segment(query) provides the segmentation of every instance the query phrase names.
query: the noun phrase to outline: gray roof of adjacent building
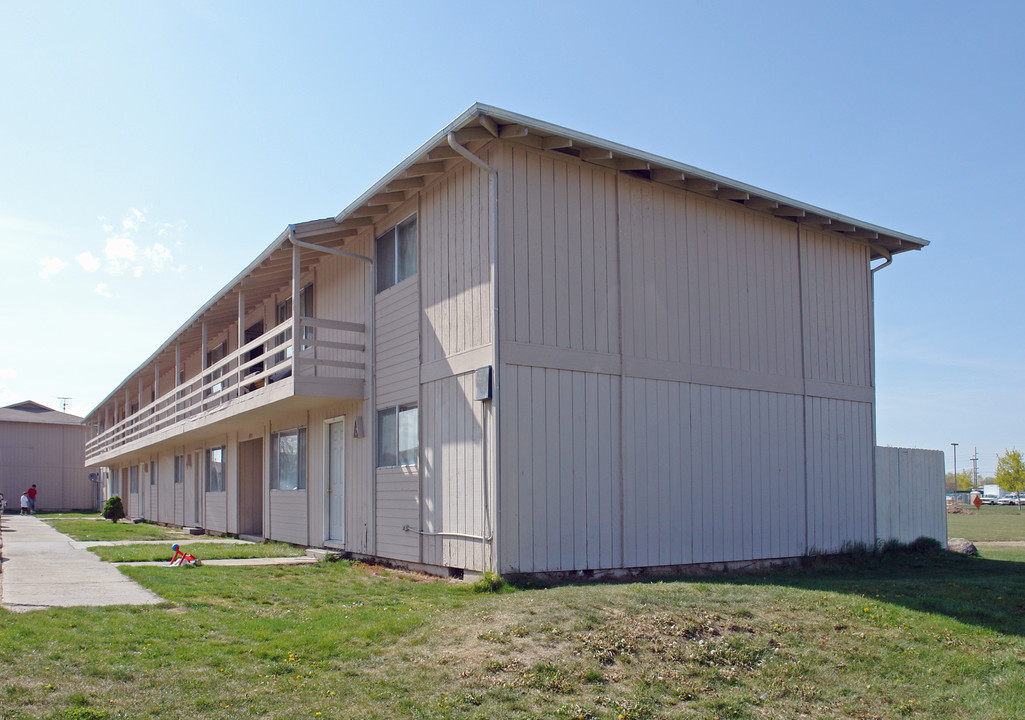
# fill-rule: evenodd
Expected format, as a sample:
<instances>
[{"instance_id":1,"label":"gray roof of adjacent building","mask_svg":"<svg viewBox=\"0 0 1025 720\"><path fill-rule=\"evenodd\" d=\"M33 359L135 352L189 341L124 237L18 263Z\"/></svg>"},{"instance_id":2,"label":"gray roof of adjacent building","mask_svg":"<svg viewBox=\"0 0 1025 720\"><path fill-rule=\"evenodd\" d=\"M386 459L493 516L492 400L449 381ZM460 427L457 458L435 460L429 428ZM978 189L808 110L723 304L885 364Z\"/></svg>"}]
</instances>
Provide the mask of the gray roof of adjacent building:
<instances>
[{"instance_id":1,"label":"gray roof of adjacent building","mask_svg":"<svg viewBox=\"0 0 1025 720\"><path fill-rule=\"evenodd\" d=\"M16 422L46 424L80 425L82 421L81 417L51 409L33 401L26 401L0 408L0 422Z\"/></svg>"}]
</instances>

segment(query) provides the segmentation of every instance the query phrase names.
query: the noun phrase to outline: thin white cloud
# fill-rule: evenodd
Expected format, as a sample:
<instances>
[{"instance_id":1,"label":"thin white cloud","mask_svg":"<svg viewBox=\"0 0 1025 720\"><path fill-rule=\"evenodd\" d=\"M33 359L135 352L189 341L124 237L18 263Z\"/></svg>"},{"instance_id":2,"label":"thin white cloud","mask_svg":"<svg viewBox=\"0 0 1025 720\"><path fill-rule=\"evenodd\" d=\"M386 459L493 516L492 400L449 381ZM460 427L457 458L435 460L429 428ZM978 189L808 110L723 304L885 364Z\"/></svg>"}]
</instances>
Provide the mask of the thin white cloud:
<instances>
[{"instance_id":1,"label":"thin white cloud","mask_svg":"<svg viewBox=\"0 0 1025 720\"><path fill-rule=\"evenodd\" d=\"M121 274L133 264L136 258L136 245L133 239L125 235L116 235L107 239L104 252L107 262L107 271L112 274Z\"/></svg>"},{"instance_id":2,"label":"thin white cloud","mask_svg":"<svg viewBox=\"0 0 1025 720\"><path fill-rule=\"evenodd\" d=\"M173 257L169 249L159 243L156 243L145 250L145 255L149 258L153 271L160 272L171 263Z\"/></svg>"},{"instance_id":3,"label":"thin white cloud","mask_svg":"<svg viewBox=\"0 0 1025 720\"><path fill-rule=\"evenodd\" d=\"M14 379L17 375L16 370L12 368L0 368L0 379L5 380Z\"/></svg>"},{"instance_id":4,"label":"thin white cloud","mask_svg":"<svg viewBox=\"0 0 1025 720\"><path fill-rule=\"evenodd\" d=\"M131 208L122 221L123 228L128 231L138 231L140 224L145 222L145 216L143 212L135 208Z\"/></svg>"},{"instance_id":5,"label":"thin white cloud","mask_svg":"<svg viewBox=\"0 0 1025 720\"><path fill-rule=\"evenodd\" d=\"M97 271L101 266L101 261L93 255L88 250L76 256L75 259L85 271L91 273Z\"/></svg>"},{"instance_id":6,"label":"thin white cloud","mask_svg":"<svg viewBox=\"0 0 1025 720\"><path fill-rule=\"evenodd\" d=\"M62 271L69 263L59 258L53 258L45 257L40 259L40 265L41 267L39 275L43 280Z\"/></svg>"},{"instance_id":7,"label":"thin white cloud","mask_svg":"<svg viewBox=\"0 0 1025 720\"><path fill-rule=\"evenodd\" d=\"M113 297L112 293L108 289L107 283L100 283L95 287L94 292L104 297L109 298Z\"/></svg>"},{"instance_id":8,"label":"thin white cloud","mask_svg":"<svg viewBox=\"0 0 1025 720\"><path fill-rule=\"evenodd\" d=\"M143 273L143 267L141 266L135 266L133 269L133 276L137 278L141 277Z\"/></svg>"}]
</instances>

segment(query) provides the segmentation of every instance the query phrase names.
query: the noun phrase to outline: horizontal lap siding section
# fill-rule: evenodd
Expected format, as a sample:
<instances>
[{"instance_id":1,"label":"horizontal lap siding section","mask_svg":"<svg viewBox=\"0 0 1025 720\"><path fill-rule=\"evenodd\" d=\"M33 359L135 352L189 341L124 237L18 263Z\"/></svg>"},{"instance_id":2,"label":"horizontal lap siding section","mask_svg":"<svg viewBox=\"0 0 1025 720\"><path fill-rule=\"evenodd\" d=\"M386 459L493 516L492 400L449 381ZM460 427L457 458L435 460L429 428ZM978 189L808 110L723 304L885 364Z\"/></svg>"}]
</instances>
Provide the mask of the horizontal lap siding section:
<instances>
[{"instance_id":1,"label":"horizontal lap siding section","mask_svg":"<svg viewBox=\"0 0 1025 720\"><path fill-rule=\"evenodd\" d=\"M307 510L307 491L275 491L270 492L270 527L267 539L301 545L308 545Z\"/></svg>"},{"instance_id":2,"label":"horizontal lap siding section","mask_svg":"<svg viewBox=\"0 0 1025 720\"><path fill-rule=\"evenodd\" d=\"M418 524L419 510L418 502L419 488L419 476L416 467L377 468L376 502L377 506L377 541L376 554L383 557L416 562L419 561L419 537L416 532L406 531L402 528L407 525L415 530Z\"/></svg>"},{"instance_id":3,"label":"horizontal lap siding section","mask_svg":"<svg viewBox=\"0 0 1025 720\"><path fill-rule=\"evenodd\" d=\"M204 499L204 507L205 519L204 528L209 531L225 533L227 530L226 520L227 504L226 492L206 492Z\"/></svg>"},{"instance_id":4,"label":"horizontal lap siding section","mask_svg":"<svg viewBox=\"0 0 1025 720\"><path fill-rule=\"evenodd\" d=\"M423 444L421 450L423 489L422 529L426 532L452 532L476 536L485 534L485 504L486 499L493 514L494 496L490 487L487 499L484 494L484 404L473 400L473 374L464 374L423 385L422 393ZM480 571L484 569L483 540L438 536L423 536L423 562ZM489 432L487 441L490 447L494 436Z\"/></svg>"},{"instance_id":5,"label":"horizontal lap siding section","mask_svg":"<svg viewBox=\"0 0 1025 720\"><path fill-rule=\"evenodd\" d=\"M609 375L510 365L503 368L502 482L500 486L501 571L509 572L538 572L571 569L620 568L623 542L620 509L619 427L620 409L619 377Z\"/></svg>"},{"instance_id":6,"label":"horizontal lap siding section","mask_svg":"<svg viewBox=\"0 0 1025 720\"><path fill-rule=\"evenodd\" d=\"M419 342L418 319L419 302L417 276L414 276L378 294L375 309L375 373L377 408L416 401L419 387Z\"/></svg>"},{"instance_id":7,"label":"horizontal lap siding section","mask_svg":"<svg viewBox=\"0 0 1025 720\"><path fill-rule=\"evenodd\" d=\"M802 555L804 521L801 398L789 395L630 378L624 381L624 427L633 430L625 434L623 461L624 564L629 567L736 561Z\"/></svg>"}]
</instances>

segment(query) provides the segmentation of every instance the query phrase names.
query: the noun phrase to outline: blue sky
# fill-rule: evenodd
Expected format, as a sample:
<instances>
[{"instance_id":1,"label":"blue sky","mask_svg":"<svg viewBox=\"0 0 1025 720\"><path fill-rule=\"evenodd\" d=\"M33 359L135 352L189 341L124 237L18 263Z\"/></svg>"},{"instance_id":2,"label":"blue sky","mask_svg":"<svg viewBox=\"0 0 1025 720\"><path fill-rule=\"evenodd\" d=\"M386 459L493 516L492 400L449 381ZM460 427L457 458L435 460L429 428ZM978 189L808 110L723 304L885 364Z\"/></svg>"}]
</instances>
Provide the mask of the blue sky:
<instances>
[{"instance_id":1,"label":"blue sky","mask_svg":"<svg viewBox=\"0 0 1025 720\"><path fill-rule=\"evenodd\" d=\"M1025 3L869 2L467 3L0 2L0 285L8 312L0 316L0 406L29 398L56 407L58 396L71 396L69 411L84 415L290 223L332 216L473 102L484 102L664 156L931 241L925 251L901 255L876 277L878 441L887 444L946 449L957 441L959 468L977 445L980 471L991 474L998 451L1025 444L1020 410L1025 406L1021 221L1013 220L1025 194L1022 130L1025 113Z\"/></svg>"}]
</instances>

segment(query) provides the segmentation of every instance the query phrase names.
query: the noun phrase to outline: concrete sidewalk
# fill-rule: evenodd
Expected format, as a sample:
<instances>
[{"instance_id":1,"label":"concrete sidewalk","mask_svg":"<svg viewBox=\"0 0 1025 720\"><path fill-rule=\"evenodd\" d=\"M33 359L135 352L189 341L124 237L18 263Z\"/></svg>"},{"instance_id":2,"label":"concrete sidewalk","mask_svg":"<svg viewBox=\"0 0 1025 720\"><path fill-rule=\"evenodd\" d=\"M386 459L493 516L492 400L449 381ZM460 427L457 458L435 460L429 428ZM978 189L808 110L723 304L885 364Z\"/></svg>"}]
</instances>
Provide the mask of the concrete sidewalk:
<instances>
[{"instance_id":1,"label":"concrete sidewalk","mask_svg":"<svg viewBox=\"0 0 1025 720\"><path fill-rule=\"evenodd\" d=\"M0 606L13 611L24 611L55 607L122 605L149 605L164 602L161 598L120 573L115 566L104 562L80 545L33 516L3 515L0 519Z\"/></svg>"}]
</instances>

